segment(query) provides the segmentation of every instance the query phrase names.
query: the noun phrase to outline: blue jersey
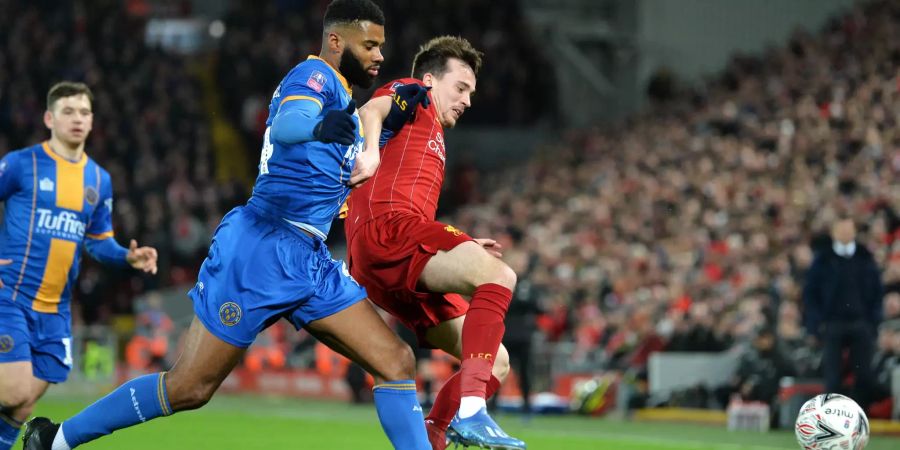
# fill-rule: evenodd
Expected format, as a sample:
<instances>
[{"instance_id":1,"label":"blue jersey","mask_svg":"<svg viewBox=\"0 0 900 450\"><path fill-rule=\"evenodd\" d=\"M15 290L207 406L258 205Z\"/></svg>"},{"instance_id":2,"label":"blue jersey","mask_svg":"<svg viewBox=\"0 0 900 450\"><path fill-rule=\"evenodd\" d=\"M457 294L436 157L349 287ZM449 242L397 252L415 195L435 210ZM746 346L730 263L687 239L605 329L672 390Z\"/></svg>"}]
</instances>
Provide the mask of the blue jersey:
<instances>
[{"instance_id":1,"label":"blue jersey","mask_svg":"<svg viewBox=\"0 0 900 450\"><path fill-rule=\"evenodd\" d=\"M0 267L0 276L6 289L12 289L8 296L15 302L25 302L32 310L44 313L68 313L70 308L71 288L79 271L80 247L86 240L100 241L113 238L111 219L113 196L110 175L95 162L84 154L79 162L71 162L52 152L48 143L44 143L9 153L0 160L0 201L5 202L5 212L0 237L0 258L12 259L12 264Z\"/></svg>"},{"instance_id":2,"label":"blue jersey","mask_svg":"<svg viewBox=\"0 0 900 450\"><path fill-rule=\"evenodd\" d=\"M307 60L295 66L281 82L273 95L270 105L258 176L249 204L263 210L268 214L281 218L323 239L327 237L331 224L351 191L347 185L358 153L363 147L364 137L358 113L354 113L359 132L355 144L348 146L311 141L287 145L270 138L272 123L281 106L288 101L309 101L318 105L320 120L329 109L345 110L352 98L350 88L345 78L323 60L311 55Z\"/></svg>"}]
</instances>

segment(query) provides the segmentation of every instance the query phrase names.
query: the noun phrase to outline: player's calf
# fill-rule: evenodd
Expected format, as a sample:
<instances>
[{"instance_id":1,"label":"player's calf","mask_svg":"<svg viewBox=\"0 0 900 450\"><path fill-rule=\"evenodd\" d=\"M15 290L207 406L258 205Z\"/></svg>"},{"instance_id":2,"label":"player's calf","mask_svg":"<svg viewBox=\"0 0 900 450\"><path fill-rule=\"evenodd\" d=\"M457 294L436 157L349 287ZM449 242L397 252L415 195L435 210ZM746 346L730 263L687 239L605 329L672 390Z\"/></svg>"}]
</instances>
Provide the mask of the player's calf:
<instances>
[{"instance_id":1,"label":"player's calf","mask_svg":"<svg viewBox=\"0 0 900 450\"><path fill-rule=\"evenodd\" d=\"M166 386L168 394L168 398L173 411L184 411L198 409L204 406L209 402L222 381L216 379L196 380L189 376L188 377L182 376L182 372L174 370L166 376Z\"/></svg>"}]
</instances>

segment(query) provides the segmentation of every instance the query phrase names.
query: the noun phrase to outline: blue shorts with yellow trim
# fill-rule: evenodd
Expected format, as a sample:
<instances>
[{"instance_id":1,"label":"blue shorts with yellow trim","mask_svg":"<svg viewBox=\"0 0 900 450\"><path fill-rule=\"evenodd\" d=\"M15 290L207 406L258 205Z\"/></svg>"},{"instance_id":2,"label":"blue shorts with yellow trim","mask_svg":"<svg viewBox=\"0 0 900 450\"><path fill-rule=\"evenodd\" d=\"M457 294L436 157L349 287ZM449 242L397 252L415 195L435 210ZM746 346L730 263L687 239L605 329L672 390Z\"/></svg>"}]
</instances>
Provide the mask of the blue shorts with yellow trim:
<instances>
[{"instance_id":1,"label":"blue shorts with yellow trim","mask_svg":"<svg viewBox=\"0 0 900 450\"><path fill-rule=\"evenodd\" d=\"M32 362L34 377L53 383L63 383L67 378L72 366L71 347L71 320L68 314L36 312L30 308L30 302L18 301L14 303L11 299L12 290L8 287L0 289L0 363L27 361Z\"/></svg>"},{"instance_id":2,"label":"blue shorts with yellow trim","mask_svg":"<svg viewBox=\"0 0 900 450\"><path fill-rule=\"evenodd\" d=\"M207 257L200 270L198 282L188 295L192 298L196 315L210 332L227 343L243 348L250 346L260 332L281 318L287 318L298 330L310 322L335 314L366 298L366 291L350 275L344 262L333 260L324 242L308 235L283 220L265 216L252 206L237 207L227 214L216 231Z\"/></svg>"}]
</instances>

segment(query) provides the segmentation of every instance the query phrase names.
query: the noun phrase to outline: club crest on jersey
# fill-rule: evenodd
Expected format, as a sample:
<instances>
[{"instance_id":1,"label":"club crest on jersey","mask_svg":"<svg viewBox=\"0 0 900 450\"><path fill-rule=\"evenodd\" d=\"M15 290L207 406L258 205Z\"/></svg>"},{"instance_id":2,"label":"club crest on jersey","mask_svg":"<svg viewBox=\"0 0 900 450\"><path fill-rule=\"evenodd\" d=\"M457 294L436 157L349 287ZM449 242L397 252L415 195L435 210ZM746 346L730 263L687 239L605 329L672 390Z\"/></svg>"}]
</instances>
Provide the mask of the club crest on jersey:
<instances>
[{"instance_id":1,"label":"club crest on jersey","mask_svg":"<svg viewBox=\"0 0 900 450\"><path fill-rule=\"evenodd\" d=\"M11 351L14 347L14 339L9 335L2 335L0 338L0 353L7 353Z\"/></svg>"},{"instance_id":2,"label":"club crest on jersey","mask_svg":"<svg viewBox=\"0 0 900 450\"><path fill-rule=\"evenodd\" d=\"M457 237L462 235L463 233L462 231L451 225L447 225L444 229L446 231L452 234Z\"/></svg>"},{"instance_id":3,"label":"club crest on jersey","mask_svg":"<svg viewBox=\"0 0 900 450\"><path fill-rule=\"evenodd\" d=\"M230 327L239 323L242 317L242 311L239 305L233 302L226 302L220 307L219 311L220 321L225 325Z\"/></svg>"},{"instance_id":4,"label":"club crest on jersey","mask_svg":"<svg viewBox=\"0 0 900 450\"><path fill-rule=\"evenodd\" d=\"M45 177L40 180L39 185L39 189L42 191L53 191L55 186L53 181L50 179L46 177Z\"/></svg>"},{"instance_id":5,"label":"club crest on jersey","mask_svg":"<svg viewBox=\"0 0 900 450\"><path fill-rule=\"evenodd\" d=\"M327 80L325 76L322 72L317 71L313 71L310 77L307 81L307 86L311 88L317 92L321 92L325 85Z\"/></svg>"},{"instance_id":6,"label":"club crest on jersey","mask_svg":"<svg viewBox=\"0 0 900 450\"><path fill-rule=\"evenodd\" d=\"M99 199L99 192L93 187L89 186L85 188L85 199L89 205L94 206L98 205Z\"/></svg>"}]
</instances>

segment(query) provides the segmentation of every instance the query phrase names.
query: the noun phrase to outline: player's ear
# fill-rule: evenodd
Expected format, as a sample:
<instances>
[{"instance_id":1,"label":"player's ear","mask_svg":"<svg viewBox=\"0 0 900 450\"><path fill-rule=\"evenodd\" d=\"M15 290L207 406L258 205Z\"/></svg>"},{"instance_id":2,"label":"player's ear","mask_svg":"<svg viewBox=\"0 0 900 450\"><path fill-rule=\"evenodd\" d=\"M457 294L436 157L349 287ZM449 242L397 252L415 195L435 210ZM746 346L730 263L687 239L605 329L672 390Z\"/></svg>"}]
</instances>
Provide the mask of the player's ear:
<instances>
[{"instance_id":1,"label":"player's ear","mask_svg":"<svg viewBox=\"0 0 900 450\"><path fill-rule=\"evenodd\" d=\"M334 53L340 53L343 47L342 42L342 38L337 32L333 31L326 31L325 36L325 41L324 45L327 45L329 52Z\"/></svg>"},{"instance_id":2,"label":"player's ear","mask_svg":"<svg viewBox=\"0 0 900 450\"><path fill-rule=\"evenodd\" d=\"M429 72L430 73L425 73L423 76L422 81L425 86L431 87L434 85L435 77Z\"/></svg>"},{"instance_id":3,"label":"player's ear","mask_svg":"<svg viewBox=\"0 0 900 450\"><path fill-rule=\"evenodd\" d=\"M43 117L44 123L47 128L52 130L53 128L52 118L52 113L50 110L46 110L44 115Z\"/></svg>"}]
</instances>

